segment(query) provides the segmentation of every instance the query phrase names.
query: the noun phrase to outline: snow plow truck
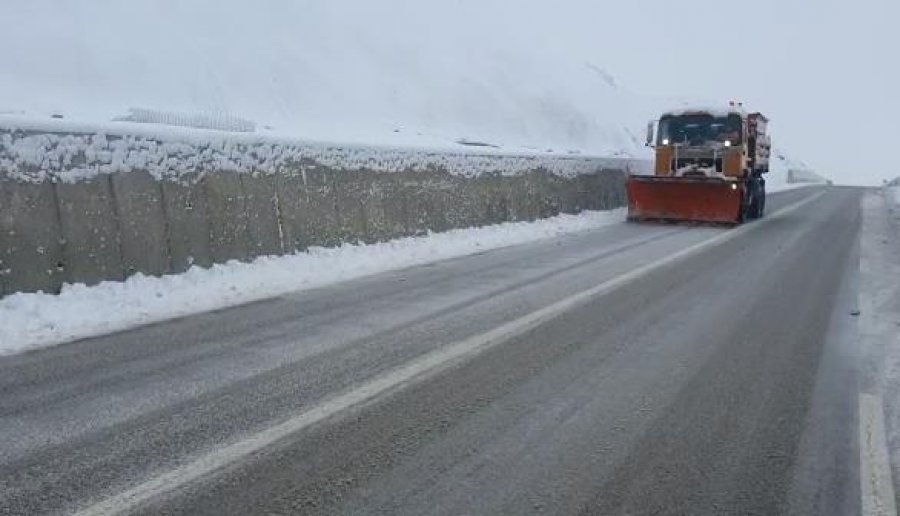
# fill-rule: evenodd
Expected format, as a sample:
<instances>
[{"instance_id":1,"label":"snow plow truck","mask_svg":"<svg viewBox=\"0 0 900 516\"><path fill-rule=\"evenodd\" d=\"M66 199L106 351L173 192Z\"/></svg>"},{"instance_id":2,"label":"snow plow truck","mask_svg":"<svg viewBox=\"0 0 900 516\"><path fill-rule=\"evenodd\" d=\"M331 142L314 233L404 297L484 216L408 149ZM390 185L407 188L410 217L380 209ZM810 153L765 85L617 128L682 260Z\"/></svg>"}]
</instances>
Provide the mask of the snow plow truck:
<instances>
[{"instance_id":1,"label":"snow plow truck","mask_svg":"<svg viewBox=\"0 0 900 516\"><path fill-rule=\"evenodd\" d=\"M686 109L666 113L648 125L647 145L655 149L653 175L630 175L627 180L628 218L633 221L655 220L718 223L734 225L763 216L765 209L765 175L769 170L770 140L766 133L768 120L760 113L747 113L740 104L731 103L727 109Z\"/></svg>"}]
</instances>

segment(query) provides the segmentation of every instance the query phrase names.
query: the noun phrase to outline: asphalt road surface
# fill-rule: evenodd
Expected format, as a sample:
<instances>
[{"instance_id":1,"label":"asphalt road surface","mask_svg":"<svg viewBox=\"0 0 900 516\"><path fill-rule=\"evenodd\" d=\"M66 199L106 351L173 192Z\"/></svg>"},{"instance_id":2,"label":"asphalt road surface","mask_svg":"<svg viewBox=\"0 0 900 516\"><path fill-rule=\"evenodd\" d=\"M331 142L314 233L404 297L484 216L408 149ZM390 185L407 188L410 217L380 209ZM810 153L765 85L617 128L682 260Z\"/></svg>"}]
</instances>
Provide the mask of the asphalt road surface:
<instances>
[{"instance_id":1,"label":"asphalt road surface","mask_svg":"<svg viewBox=\"0 0 900 516\"><path fill-rule=\"evenodd\" d=\"M822 186L771 195L766 219L737 228L626 224L371 277L335 286L0 359L0 514L378 514L856 514L860 512L858 373L855 334L862 190Z\"/></svg>"}]
</instances>

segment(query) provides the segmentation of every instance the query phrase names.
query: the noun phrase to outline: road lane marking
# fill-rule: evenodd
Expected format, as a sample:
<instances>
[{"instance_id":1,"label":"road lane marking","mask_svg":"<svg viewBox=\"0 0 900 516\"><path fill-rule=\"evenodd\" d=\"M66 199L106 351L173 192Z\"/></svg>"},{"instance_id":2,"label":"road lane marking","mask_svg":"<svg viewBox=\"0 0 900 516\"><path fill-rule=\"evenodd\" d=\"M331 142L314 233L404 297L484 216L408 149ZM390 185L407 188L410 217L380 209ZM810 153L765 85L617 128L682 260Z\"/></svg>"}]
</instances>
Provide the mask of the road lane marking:
<instances>
[{"instance_id":1,"label":"road lane marking","mask_svg":"<svg viewBox=\"0 0 900 516\"><path fill-rule=\"evenodd\" d=\"M859 393L860 475L862 511L862 516L897 516L896 505L886 435L882 399L878 394Z\"/></svg>"},{"instance_id":2,"label":"road lane marking","mask_svg":"<svg viewBox=\"0 0 900 516\"><path fill-rule=\"evenodd\" d=\"M653 262L646 264L481 334L444 346L332 398L327 399L294 417L226 446L212 450L196 459L170 470L77 512L77 516L103 516L128 512L164 495L248 457L277 442L349 409L371 403L381 396L401 387L434 375L483 352L488 349L532 330L563 314L596 298L610 293L645 275L705 250L737 238L778 218L789 214L822 197L825 192L821 191L775 212L761 220L726 231Z\"/></svg>"}]
</instances>

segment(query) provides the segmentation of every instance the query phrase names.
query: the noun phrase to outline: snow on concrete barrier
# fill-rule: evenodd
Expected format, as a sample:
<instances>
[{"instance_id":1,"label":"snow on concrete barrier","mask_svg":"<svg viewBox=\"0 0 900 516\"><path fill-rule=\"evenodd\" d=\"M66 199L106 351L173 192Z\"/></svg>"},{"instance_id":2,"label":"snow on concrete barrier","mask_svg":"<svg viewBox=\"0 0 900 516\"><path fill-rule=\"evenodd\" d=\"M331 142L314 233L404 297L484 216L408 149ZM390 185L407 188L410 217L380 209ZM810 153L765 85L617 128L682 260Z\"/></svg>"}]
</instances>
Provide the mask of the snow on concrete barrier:
<instances>
[{"instance_id":1,"label":"snow on concrete barrier","mask_svg":"<svg viewBox=\"0 0 900 516\"><path fill-rule=\"evenodd\" d=\"M624 174L646 164L632 159L544 155L513 155L492 151L481 152L349 146L274 139L247 134L154 129L145 124L111 124L101 127L0 122L0 295L16 292L58 292L63 283L95 284L105 280L120 280L137 273L152 275L182 272L193 266L297 252L309 247L380 241L432 231L542 218L562 213L612 208L625 204Z\"/></svg>"}]
</instances>

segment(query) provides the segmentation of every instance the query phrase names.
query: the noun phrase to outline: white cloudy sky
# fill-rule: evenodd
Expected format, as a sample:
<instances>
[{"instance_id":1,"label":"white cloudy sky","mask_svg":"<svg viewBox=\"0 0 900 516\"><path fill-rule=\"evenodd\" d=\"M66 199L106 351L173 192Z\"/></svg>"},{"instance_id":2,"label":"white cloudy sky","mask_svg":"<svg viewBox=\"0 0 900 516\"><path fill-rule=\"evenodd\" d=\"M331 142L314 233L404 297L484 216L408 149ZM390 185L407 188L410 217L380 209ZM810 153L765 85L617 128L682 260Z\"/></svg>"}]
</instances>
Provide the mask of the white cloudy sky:
<instances>
[{"instance_id":1,"label":"white cloudy sky","mask_svg":"<svg viewBox=\"0 0 900 516\"><path fill-rule=\"evenodd\" d=\"M518 8L517 16L544 20L547 25L558 29L545 42L592 55L620 77L630 88L651 95L743 100L748 106L770 114L780 145L843 183L878 183L882 178L900 176L900 164L895 157L900 119L900 45L900 0L754 0L750 2L725 2L718 0L668 0L610 1L572 0L551 3L537 0Z\"/></svg>"},{"instance_id":2,"label":"white cloudy sky","mask_svg":"<svg viewBox=\"0 0 900 516\"><path fill-rule=\"evenodd\" d=\"M0 111L98 115L104 120L133 106L178 110L223 110L296 131L299 135L358 132L360 137L408 122L445 129L446 135L494 138L520 144L565 145L600 151L628 146L620 126L643 127L643 118L673 99L738 100L769 115L778 146L842 183L873 184L900 174L893 150L900 114L900 32L894 28L900 16L899 0L754 0L750 3L703 0L313 0L254 2L249 0L4 0L1 5ZM612 89L584 64L588 63L614 75L622 91ZM636 101L642 109L625 109Z\"/></svg>"}]
</instances>

